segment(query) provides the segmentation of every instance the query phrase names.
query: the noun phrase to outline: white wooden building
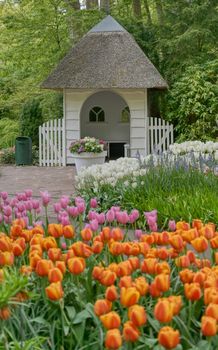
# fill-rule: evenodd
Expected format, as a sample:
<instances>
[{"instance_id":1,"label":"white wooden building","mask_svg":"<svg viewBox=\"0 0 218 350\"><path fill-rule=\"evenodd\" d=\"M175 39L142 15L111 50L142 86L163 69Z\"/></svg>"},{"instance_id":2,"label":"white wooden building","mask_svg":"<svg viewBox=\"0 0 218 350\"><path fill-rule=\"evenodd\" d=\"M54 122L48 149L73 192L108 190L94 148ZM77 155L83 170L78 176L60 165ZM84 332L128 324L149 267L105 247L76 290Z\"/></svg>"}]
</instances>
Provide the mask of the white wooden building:
<instances>
[{"instance_id":1,"label":"white wooden building","mask_svg":"<svg viewBox=\"0 0 218 350\"><path fill-rule=\"evenodd\" d=\"M109 156L124 155L124 147L129 148L129 155L134 156L138 151L142 156L150 153L155 149L165 149L172 141L172 127L158 118L153 119L149 117L148 98L148 89L167 89L167 83L137 44L131 35L111 16L107 16L87 33L69 52L50 75L42 84L43 88L63 91L64 115L62 139L64 164L70 164L74 162L69 150L70 142L86 136L93 136L107 141L109 146Z\"/></svg>"}]
</instances>

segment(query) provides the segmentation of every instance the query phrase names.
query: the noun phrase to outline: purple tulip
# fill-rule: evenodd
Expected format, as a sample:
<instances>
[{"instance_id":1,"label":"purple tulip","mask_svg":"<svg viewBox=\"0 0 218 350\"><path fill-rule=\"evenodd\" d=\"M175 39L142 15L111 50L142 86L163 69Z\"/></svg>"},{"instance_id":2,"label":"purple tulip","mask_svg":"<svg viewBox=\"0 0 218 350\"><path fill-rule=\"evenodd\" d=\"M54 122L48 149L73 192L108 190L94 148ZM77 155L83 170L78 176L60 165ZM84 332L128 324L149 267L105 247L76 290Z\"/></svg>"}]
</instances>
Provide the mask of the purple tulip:
<instances>
[{"instance_id":1,"label":"purple tulip","mask_svg":"<svg viewBox=\"0 0 218 350\"><path fill-rule=\"evenodd\" d=\"M175 220L169 220L168 224L169 230L174 231L176 230L176 224Z\"/></svg>"},{"instance_id":2,"label":"purple tulip","mask_svg":"<svg viewBox=\"0 0 218 350\"><path fill-rule=\"evenodd\" d=\"M47 192L49 191L40 191L40 193L42 201L43 206L47 207L51 199L51 197L49 193Z\"/></svg>"},{"instance_id":3,"label":"purple tulip","mask_svg":"<svg viewBox=\"0 0 218 350\"><path fill-rule=\"evenodd\" d=\"M115 219L115 211L111 209L106 213L106 220L110 223L114 221Z\"/></svg>"},{"instance_id":4,"label":"purple tulip","mask_svg":"<svg viewBox=\"0 0 218 350\"><path fill-rule=\"evenodd\" d=\"M92 198L90 201L90 207L93 208L97 208L98 204L98 203L96 198Z\"/></svg>"}]
</instances>

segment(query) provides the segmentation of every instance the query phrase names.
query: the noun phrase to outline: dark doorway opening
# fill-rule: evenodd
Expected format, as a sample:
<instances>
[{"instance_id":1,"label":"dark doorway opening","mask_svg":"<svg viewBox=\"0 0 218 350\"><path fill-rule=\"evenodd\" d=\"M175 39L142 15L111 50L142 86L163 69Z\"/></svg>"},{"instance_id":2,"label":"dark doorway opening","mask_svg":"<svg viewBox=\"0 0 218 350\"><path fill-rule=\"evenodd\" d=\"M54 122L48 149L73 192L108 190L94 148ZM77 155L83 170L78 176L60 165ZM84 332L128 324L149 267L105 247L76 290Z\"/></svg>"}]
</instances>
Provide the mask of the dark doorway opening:
<instances>
[{"instance_id":1,"label":"dark doorway opening","mask_svg":"<svg viewBox=\"0 0 218 350\"><path fill-rule=\"evenodd\" d=\"M124 147L125 143L109 143L109 159L117 159L121 157L124 157Z\"/></svg>"}]
</instances>

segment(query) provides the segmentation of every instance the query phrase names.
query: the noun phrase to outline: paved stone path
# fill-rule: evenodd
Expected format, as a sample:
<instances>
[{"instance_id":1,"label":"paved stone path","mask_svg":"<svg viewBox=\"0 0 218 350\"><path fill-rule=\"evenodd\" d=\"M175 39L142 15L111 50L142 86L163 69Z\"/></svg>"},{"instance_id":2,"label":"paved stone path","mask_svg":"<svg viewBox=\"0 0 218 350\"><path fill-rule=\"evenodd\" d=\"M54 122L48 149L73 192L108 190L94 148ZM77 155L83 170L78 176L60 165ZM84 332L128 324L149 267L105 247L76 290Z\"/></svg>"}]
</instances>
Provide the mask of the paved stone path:
<instances>
[{"instance_id":1,"label":"paved stone path","mask_svg":"<svg viewBox=\"0 0 218 350\"><path fill-rule=\"evenodd\" d=\"M34 197L38 197L40 191L48 190L51 195L53 200L54 200L64 194L69 195L73 194L75 190L74 188L75 180L75 166L59 167L48 167L26 166L0 166L0 191L7 191L11 196L26 189L32 189Z\"/></svg>"}]
</instances>

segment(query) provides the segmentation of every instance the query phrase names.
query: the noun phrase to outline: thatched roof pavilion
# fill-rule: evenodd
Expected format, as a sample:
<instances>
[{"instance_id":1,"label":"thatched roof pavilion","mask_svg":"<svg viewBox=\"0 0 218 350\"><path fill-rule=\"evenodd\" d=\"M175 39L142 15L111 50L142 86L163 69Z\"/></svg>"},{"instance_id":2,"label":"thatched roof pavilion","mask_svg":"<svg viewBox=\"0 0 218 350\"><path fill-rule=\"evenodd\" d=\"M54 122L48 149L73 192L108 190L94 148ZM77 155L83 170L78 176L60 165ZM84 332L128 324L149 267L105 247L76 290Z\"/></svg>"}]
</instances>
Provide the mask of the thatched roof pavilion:
<instances>
[{"instance_id":1,"label":"thatched roof pavilion","mask_svg":"<svg viewBox=\"0 0 218 350\"><path fill-rule=\"evenodd\" d=\"M101 88L103 89L114 88L152 88L163 89L167 88L167 83L137 44L132 36L112 17L109 15L89 31L69 52L58 65L56 68L42 84L42 88L55 89L70 89Z\"/></svg>"},{"instance_id":2,"label":"thatched roof pavilion","mask_svg":"<svg viewBox=\"0 0 218 350\"><path fill-rule=\"evenodd\" d=\"M64 150L63 163L72 164L74 160L68 148L71 142L85 136L90 136L103 139L108 142L109 155L114 158L122 156L128 152L128 156L135 156L138 152L142 155L149 154L154 149L160 148L160 143L169 145L169 131L164 122L163 126L150 118L148 91L152 89L164 89L168 87L166 82L138 45L132 36L111 16L107 16L100 23L95 26L74 46L42 84L43 88L63 91L63 117L62 139L64 143L63 150Z\"/></svg>"}]
</instances>

